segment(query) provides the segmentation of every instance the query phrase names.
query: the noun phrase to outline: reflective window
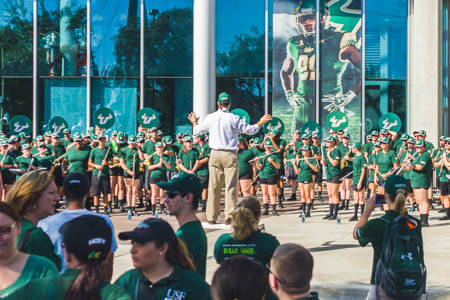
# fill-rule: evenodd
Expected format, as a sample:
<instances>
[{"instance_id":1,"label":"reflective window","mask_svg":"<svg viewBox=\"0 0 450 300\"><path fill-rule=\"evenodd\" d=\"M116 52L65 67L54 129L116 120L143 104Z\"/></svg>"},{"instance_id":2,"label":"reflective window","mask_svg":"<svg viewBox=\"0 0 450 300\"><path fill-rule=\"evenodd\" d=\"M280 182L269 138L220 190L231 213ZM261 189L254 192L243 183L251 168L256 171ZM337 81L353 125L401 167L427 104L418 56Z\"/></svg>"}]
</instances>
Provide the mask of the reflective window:
<instances>
[{"instance_id":1,"label":"reflective window","mask_svg":"<svg viewBox=\"0 0 450 300\"><path fill-rule=\"evenodd\" d=\"M91 117L93 121L93 115L95 111L102 107L106 107L112 110L115 116L115 121L113 127L106 131L108 132L115 130L119 130L129 134L134 134L136 131L136 118L138 98L138 79L94 79L92 83Z\"/></svg>"},{"instance_id":2,"label":"reflective window","mask_svg":"<svg viewBox=\"0 0 450 300\"><path fill-rule=\"evenodd\" d=\"M443 134L447 136L450 134L449 107L449 23L448 4L448 0L444 1L443 22Z\"/></svg>"},{"instance_id":3,"label":"reflective window","mask_svg":"<svg viewBox=\"0 0 450 300\"><path fill-rule=\"evenodd\" d=\"M32 0L25 0L21 1L15 0L0 0L0 76L32 76L32 41L33 27L32 23L33 9Z\"/></svg>"},{"instance_id":4,"label":"reflective window","mask_svg":"<svg viewBox=\"0 0 450 300\"><path fill-rule=\"evenodd\" d=\"M153 78L146 80L145 91L145 107L151 107L160 113L160 122L159 127L163 132L165 134L171 134L181 132L192 132L192 126L186 116L193 110L192 103L193 92L192 85L193 83L191 78Z\"/></svg>"},{"instance_id":5,"label":"reflective window","mask_svg":"<svg viewBox=\"0 0 450 300\"><path fill-rule=\"evenodd\" d=\"M39 98L41 101L40 107L43 107L43 123L40 127L44 131L48 130L48 123L54 116L59 116L64 118L73 132L77 132L81 133L86 131L86 79L41 79L39 83L40 89Z\"/></svg>"},{"instance_id":6,"label":"reflective window","mask_svg":"<svg viewBox=\"0 0 450 300\"><path fill-rule=\"evenodd\" d=\"M91 0L91 11L92 35L91 39L92 45L92 61L91 63L93 76L105 76L109 77L120 76L139 76L140 25L139 10L139 0L124 1L120 0Z\"/></svg>"},{"instance_id":7,"label":"reflective window","mask_svg":"<svg viewBox=\"0 0 450 300\"><path fill-rule=\"evenodd\" d=\"M145 75L189 76L192 76L193 46L193 0L145 0L145 51L144 53Z\"/></svg>"},{"instance_id":8,"label":"reflective window","mask_svg":"<svg viewBox=\"0 0 450 300\"><path fill-rule=\"evenodd\" d=\"M38 73L42 76L86 76L86 0L73 0L71 1L38 1Z\"/></svg>"},{"instance_id":9,"label":"reflective window","mask_svg":"<svg viewBox=\"0 0 450 300\"><path fill-rule=\"evenodd\" d=\"M2 113L4 117L5 121L2 120L0 131L4 132L8 132L7 126L7 121L13 117L17 115L25 115L32 120L33 110L32 98L33 99L32 93L33 89L32 88L33 84L32 82L32 78L1 78L0 83L1 95L2 103L0 103L3 109Z\"/></svg>"},{"instance_id":10,"label":"reflective window","mask_svg":"<svg viewBox=\"0 0 450 300\"><path fill-rule=\"evenodd\" d=\"M389 1L391 0L381 0L379 1L366 1L366 81L366 99L365 103L366 111L366 131L378 130L378 120L381 115L390 112L396 113L402 121L402 131L406 130L406 107L407 95L406 91L407 67L407 24L408 0Z\"/></svg>"}]
</instances>

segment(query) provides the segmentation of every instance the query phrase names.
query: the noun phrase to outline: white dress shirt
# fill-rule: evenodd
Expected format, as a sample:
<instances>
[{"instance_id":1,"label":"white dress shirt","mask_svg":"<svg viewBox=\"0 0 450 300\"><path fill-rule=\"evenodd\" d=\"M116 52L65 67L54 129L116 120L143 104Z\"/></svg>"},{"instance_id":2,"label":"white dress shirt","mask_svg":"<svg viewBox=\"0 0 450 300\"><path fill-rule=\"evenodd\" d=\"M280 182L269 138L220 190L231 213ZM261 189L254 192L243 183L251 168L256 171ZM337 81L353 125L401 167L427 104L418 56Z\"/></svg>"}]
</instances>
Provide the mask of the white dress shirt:
<instances>
[{"instance_id":1,"label":"white dress shirt","mask_svg":"<svg viewBox=\"0 0 450 300\"><path fill-rule=\"evenodd\" d=\"M215 112L207 115L205 119L197 125L194 126L193 130L195 135L199 135L209 133L209 139L208 143L210 148L216 150L238 150L238 134L255 135L259 130L259 126L256 124L251 125L246 123L244 119L228 111L223 111L219 109Z\"/></svg>"}]
</instances>

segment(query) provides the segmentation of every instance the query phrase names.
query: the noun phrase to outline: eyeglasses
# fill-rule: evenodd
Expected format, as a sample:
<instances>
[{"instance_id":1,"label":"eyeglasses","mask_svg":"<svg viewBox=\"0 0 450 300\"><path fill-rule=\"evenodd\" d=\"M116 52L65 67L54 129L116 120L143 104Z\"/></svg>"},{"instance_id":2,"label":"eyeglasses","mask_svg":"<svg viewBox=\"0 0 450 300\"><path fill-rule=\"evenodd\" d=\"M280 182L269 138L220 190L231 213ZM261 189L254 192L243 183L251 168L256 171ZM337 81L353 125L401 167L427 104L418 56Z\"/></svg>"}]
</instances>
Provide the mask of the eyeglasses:
<instances>
[{"instance_id":1,"label":"eyeglasses","mask_svg":"<svg viewBox=\"0 0 450 300\"><path fill-rule=\"evenodd\" d=\"M165 192L165 193L164 197L167 198L174 198L179 195L184 196L185 194L181 192L172 192L168 191L170 192Z\"/></svg>"},{"instance_id":2,"label":"eyeglasses","mask_svg":"<svg viewBox=\"0 0 450 300\"><path fill-rule=\"evenodd\" d=\"M274 274L270 268L270 265L267 263L265 266L268 272L272 274L278 282L285 286L288 286L283 282Z\"/></svg>"},{"instance_id":3,"label":"eyeglasses","mask_svg":"<svg viewBox=\"0 0 450 300\"><path fill-rule=\"evenodd\" d=\"M12 224L0 227L0 235L5 235L10 234L15 225L15 223L12 223Z\"/></svg>"}]
</instances>

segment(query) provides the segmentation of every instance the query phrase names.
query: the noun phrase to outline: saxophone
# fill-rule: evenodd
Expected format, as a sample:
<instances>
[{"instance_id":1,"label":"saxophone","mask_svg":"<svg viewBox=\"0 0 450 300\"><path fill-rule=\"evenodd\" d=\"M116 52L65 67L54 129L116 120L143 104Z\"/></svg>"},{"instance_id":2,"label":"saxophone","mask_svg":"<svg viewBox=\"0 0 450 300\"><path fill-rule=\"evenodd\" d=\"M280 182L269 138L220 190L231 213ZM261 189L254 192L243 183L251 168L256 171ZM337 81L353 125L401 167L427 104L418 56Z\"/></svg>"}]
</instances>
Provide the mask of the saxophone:
<instances>
[{"instance_id":1,"label":"saxophone","mask_svg":"<svg viewBox=\"0 0 450 300\"><path fill-rule=\"evenodd\" d=\"M344 157L347 157L351 152L351 150L349 150L344 156L341 161L340 164L340 169L344 169L344 168L348 167L348 162L346 158Z\"/></svg>"}]
</instances>

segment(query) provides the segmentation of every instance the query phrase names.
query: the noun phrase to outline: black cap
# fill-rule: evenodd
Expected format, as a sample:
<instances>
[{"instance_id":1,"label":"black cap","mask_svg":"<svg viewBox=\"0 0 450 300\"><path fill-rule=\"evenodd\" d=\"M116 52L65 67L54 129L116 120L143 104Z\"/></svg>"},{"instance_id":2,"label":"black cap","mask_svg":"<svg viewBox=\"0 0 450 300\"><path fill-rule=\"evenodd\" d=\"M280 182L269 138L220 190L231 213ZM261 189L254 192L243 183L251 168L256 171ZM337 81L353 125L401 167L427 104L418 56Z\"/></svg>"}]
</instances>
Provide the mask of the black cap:
<instances>
[{"instance_id":1,"label":"black cap","mask_svg":"<svg viewBox=\"0 0 450 300\"><path fill-rule=\"evenodd\" d=\"M82 173L74 172L66 175L63 184L63 190L69 201L72 200L80 200L84 198L87 194L89 192L90 184L89 180L86 174Z\"/></svg>"},{"instance_id":2,"label":"black cap","mask_svg":"<svg viewBox=\"0 0 450 300\"><path fill-rule=\"evenodd\" d=\"M86 214L69 221L62 226L59 231L62 237L63 243L68 252L72 254L80 261L86 263L92 260L103 261L111 250L112 240L112 231L104 219L101 217L90 214Z\"/></svg>"},{"instance_id":3,"label":"black cap","mask_svg":"<svg viewBox=\"0 0 450 300\"><path fill-rule=\"evenodd\" d=\"M153 241L166 242L169 244L176 242L176 236L174 231L168 222L162 219L156 218L148 218L140 223L133 231L121 232L118 236L120 240L131 240L142 244L148 242Z\"/></svg>"}]
</instances>

